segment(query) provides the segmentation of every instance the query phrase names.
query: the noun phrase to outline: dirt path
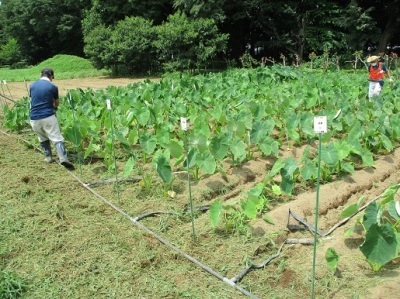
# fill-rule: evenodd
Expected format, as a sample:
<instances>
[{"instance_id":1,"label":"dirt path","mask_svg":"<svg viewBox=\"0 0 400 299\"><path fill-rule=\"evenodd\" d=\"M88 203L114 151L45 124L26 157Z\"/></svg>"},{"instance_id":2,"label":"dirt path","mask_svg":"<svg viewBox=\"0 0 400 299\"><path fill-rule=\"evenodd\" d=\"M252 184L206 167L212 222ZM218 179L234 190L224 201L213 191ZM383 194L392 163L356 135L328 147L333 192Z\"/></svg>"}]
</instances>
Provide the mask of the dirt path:
<instances>
[{"instance_id":1,"label":"dirt path","mask_svg":"<svg viewBox=\"0 0 400 299\"><path fill-rule=\"evenodd\" d=\"M52 82L59 87L60 96L64 96L68 90L72 89L81 88L84 90L89 88L94 90L106 88L108 86L125 86L136 82L140 82L145 79L123 78L97 77L92 78L71 79L65 80L55 80ZM2 90L0 90L0 93L15 100L17 100L27 95L29 86L33 81L29 81L25 82L10 82L6 85L2 84Z\"/></svg>"}]
</instances>

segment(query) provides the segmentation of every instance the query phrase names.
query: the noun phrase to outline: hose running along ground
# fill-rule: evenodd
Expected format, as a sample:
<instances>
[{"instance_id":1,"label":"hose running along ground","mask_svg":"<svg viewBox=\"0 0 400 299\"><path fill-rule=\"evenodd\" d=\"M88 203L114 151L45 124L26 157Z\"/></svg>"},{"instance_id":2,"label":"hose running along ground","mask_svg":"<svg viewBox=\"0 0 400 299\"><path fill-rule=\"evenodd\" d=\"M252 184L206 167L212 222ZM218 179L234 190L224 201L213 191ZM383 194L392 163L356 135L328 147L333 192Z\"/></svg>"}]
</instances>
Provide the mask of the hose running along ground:
<instances>
[{"instance_id":1,"label":"hose running along ground","mask_svg":"<svg viewBox=\"0 0 400 299\"><path fill-rule=\"evenodd\" d=\"M91 188L70 170L66 169L69 174L87 190L93 194L102 201L109 206L128 219L138 227L146 232L155 238L162 243L180 254L193 263L202 268L202 269L216 277L228 285L234 288L239 291L243 294L251 298L258 299L258 297L235 283L235 282L227 278L205 265L200 262L177 247L172 244L139 222L139 220L156 214L164 214L168 212L156 212L148 213L136 217L132 217L124 211L119 207L111 202ZM23 139L18 136L14 136L17 138L31 145L31 143ZM1 130L0 131L1 133L8 136L13 136Z\"/></svg>"},{"instance_id":2,"label":"hose running along ground","mask_svg":"<svg viewBox=\"0 0 400 299\"><path fill-rule=\"evenodd\" d=\"M277 252L261 263L259 264L252 264L243 270L233 278L229 279L207 266L203 264L154 232L141 223L140 222L142 219L162 214L177 214L172 212L160 211L149 212L135 217L132 217L119 207L108 200L98 193L93 189L88 186L92 184L85 183L76 175L71 171L66 169L69 174L87 190L93 194L107 205L111 207L119 213L128 219L138 227L146 232L168 247L177 252L210 274L211 274L230 286L236 289L245 295L251 298L258 298L257 296L251 293L237 284L246 275L252 270L264 268L280 255L284 245L297 244L312 245L309 239L286 239L280 246ZM308 230L314 234L315 230L319 236L326 237L339 227L343 225L373 202L382 197L380 195L360 208L352 215L340 221L332 227L329 231L325 232L315 228L313 225L308 223L302 218L289 209L288 213L287 226L288 230ZM297 225L290 224L290 217L292 217L301 224ZM200 206L197 210L205 211L209 209L209 206ZM17 138L30 145L32 145L30 142L18 136L13 135ZM12 136L12 135L1 130L0 131L1 133L8 136ZM34 147L36 150L41 151L38 147Z\"/></svg>"}]
</instances>

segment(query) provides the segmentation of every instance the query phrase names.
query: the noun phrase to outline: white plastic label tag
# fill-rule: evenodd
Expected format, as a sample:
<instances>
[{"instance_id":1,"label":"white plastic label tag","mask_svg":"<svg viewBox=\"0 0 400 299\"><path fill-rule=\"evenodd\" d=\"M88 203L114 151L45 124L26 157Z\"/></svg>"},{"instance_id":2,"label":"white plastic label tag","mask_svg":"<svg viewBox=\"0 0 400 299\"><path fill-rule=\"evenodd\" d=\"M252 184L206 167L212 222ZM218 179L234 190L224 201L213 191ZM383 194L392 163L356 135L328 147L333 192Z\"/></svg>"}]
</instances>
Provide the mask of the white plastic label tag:
<instances>
[{"instance_id":1,"label":"white plastic label tag","mask_svg":"<svg viewBox=\"0 0 400 299\"><path fill-rule=\"evenodd\" d=\"M180 121L181 123L181 128L183 131L187 131L187 119L185 117L181 117Z\"/></svg>"},{"instance_id":2,"label":"white plastic label tag","mask_svg":"<svg viewBox=\"0 0 400 299\"><path fill-rule=\"evenodd\" d=\"M107 109L110 110L111 110L111 102L108 98L106 102L107 104Z\"/></svg>"},{"instance_id":3,"label":"white plastic label tag","mask_svg":"<svg viewBox=\"0 0 400 299\"><path fill-rule=\"evenodd\" d=\"M314 117L314 133L327 133L327 116L316 116L318 117Z\"/></svg>"}]
</instances>

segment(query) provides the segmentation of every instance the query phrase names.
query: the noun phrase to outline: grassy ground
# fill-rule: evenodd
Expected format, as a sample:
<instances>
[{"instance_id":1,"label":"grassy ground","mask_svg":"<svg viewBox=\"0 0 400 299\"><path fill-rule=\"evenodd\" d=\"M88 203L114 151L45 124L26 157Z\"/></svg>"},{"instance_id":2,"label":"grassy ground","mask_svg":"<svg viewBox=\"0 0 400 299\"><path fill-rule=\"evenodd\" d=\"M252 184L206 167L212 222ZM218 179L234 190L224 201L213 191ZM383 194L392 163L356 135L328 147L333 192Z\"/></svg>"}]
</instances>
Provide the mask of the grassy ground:
<instances>
[{"instance_id":1,"label":"grassy ground","mask_svg":"<svg viewBox=\"0 0 400 299\"><path fill-rule=\"evenodd\" d=\"M83 78L88 77L93 77L105 75L109 75L109 72L102 70L98 70L92 66L92 64L87 60L76 56L66 55L57 55L35 66L23 69L18 69L0 68L0 80L6 80L6 82L19 82L36 80L40 75L41 70L45 67L51 67L55 72L56 78L57 80L64 79Z\"/></svg>"},{"instance_id":2,"label":"grassy ground","mask_svg":"<svg viewBox=\"0 0 400 299\"><path fill-rule=\"evenodd\" d=\"M242 298L241 293L204 271L177 252L164 245L147 232L134 224L86 190L63 168L56 164L46 165L42 160L42 155L21 141L0 134L1 192L2 227L0 249L0 267L20 279L24 286L23 297L28 298L215 298ZM224 275L231 275L244 267L243 252L247 248L256 249L259 245L256 239L251 240L245 235L230 235L222 232L215 234L206 217L200 217L196 226L197 240L193 243L189 218L181 213L175 216L164 216L145 219L141 222L201 262ZM153 184L149 191L136 184L120 184L118 196L112 184L94 188L97 192L133 216L156 210L177 212L188 203L166 197L161 189ZM74 172L88 182L110 176L97 162ZM25 138L34 137L28 133ZM248 288L254 288L250 282Z\"/></svg>"}]
</instances>

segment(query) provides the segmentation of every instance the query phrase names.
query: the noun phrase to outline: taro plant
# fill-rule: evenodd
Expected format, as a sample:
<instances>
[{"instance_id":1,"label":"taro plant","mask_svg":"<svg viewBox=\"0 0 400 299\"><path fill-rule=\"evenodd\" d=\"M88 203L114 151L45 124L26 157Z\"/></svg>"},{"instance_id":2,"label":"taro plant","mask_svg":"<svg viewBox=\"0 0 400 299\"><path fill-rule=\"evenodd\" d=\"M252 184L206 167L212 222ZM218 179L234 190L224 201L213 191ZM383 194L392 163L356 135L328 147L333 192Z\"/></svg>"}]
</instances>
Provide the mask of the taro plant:
<instances>
[{"instance_id":1,"label":"taro plant","mask_svg":"<svg viewBox=\"0 0 400 299\"><path fill-rule=\"evenodd\" d=\"M339 256L335 249L330 247L331 248L328 248L325 254L325 259L327 263L328 268L333 272L336 272L338 266Z\"/></svg>"},{"instance_id":2,"label":"taro plant","mask_svg":"<svg viewBox=\"0 0 400 299\"><path fill-rule=\"evenodd\" d=\"M24 97L11 108L10 108L6 105L3 106L3 111L5 116L5 120L4 125L5 126L13 130L19 131L29 126L29 109L28 107L29 103L29 99L26 97Z\"/></svg>"},{"instance_id":3,"label":"taro plant","mask_svg":"<svg viewBox=\"0 0 400 299\"><path fill-rule=\"evenodd\" d=\"M157 172L162 180L166 189L165 191L169 191L171 189L174 178L172 173L172 169L170 163L170 156L169 151L164 151L166 152L159 152L155 154L153 162L155 163Z\"/></svg>"},{"instance_id":4,"label":"taro plant","mask_svg":"<svg viewBox=\"0 0 400 299\"><path fill-rule=\"evenodd\" d=\"M247 230L247 224L251 219L255 219L263 213L268 207L270 200L265 194L266 188L263 183L259 183L248 191L246 199L231 203L224 204L218 200L214 201L210 208L210 216L211 226L216 227L221 220L225 226L225 231L230 232L232 231L240 233L245 233ZM273 189L276 195L281 191L277 190L278 186L274 186ZM264 218L263 219L268 222L273 223L272 219Z\"/></svg>"},{"instance_id":5,"label":"taro plant","mask_svg":"<svg viewBox=\"0 0 400 299\"><path fill-rule=\"evenodd\" d=\"M290 157L285 159L281 158L277 159L274 164L272 168L268 174L264 182L268 181L278 174L282 175L281 176L280 188L284 193L288 194L292 194L294 189L296 180L299 176L300 172L297 161L294 158Z\"/></svg>"},{"instance_id":6,"label":"taro plant","mask_svg":"<svg viewBox=\"0 0 400 299\"><path fill-rule=\"evenodd\" d=\"M400 187L400 184L394 184L387 188L384 192L378 199L373 201L367 206L363 215L358 218L355 225L346 231L347 237L354 231L356 227L361 226L365 233L363 244L359 247L373 271L378 271L384 266L400 256L400 202L395 200L394 197ZM342 217L348 217L358 211L362 203L360 199L358 203L348 206L342 213Z\"/></svg>"},{"instance_id":7,"label":"taro plant","mask_svg":"<svg viewBox=\"0 0 400 299\"><path fill-rule=\"evenodd\" d=\"M245 213L243 213L241 207L237 205L237 202L227 204L223 204L220 200L215 200L211 206L209 214L210 216L211 225L216 228L221 220L224 224L226 232L230 232L247 233L247 223L249 220Z\"/></svg>"}]
</instances>

